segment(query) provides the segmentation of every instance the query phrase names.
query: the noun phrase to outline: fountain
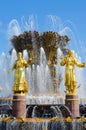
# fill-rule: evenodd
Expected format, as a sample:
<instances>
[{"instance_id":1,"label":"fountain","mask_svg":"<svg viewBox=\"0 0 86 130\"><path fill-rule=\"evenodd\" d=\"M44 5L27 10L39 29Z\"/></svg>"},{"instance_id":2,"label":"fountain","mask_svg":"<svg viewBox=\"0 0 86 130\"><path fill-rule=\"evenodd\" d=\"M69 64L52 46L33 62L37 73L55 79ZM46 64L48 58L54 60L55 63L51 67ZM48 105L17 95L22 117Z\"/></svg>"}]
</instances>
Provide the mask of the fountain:
<instances>
[{"instance_id":1,"label":"fountain","mask_svg":"<svg viewBox=\"0 0 86 130\"><path fill-rule=\"evenodd\" d=\"M42 33L40 33L36 31L30 30L32 31L24 31L22 34L20 30L21 29L17 30L17 34L12 36L10 41L11 41L13 48L9 51L10 55L11 56L7 56L3 53L2 53L0 61L1 61L0 70L3 75L0 77L1 83L1 88L3 85L5 86L4 90L4 94L2 90L1 92L0 107L0 117L1 115L0 122L0 126L1 130L15 130L13 129L20 130L29 130L27 129L34 130L68 130L83 130L85 129L85 125L86 119L84 115L85 114L84 110L80 109L81 115L79 115L79 100L78 96L75 91L77 86L73 86L76 84L70 83L72 84L68 87L65 83L66 89L64 93L59 92L60 86L62 86L61 81L62 83L62 70L63 72L61 65L63 65L62 61L60 60L64 60L67 56L69 51L66 47L67 44L70 39L67 35L60 35L59 33L51 31L46 31ZM13 79L15 72L8 75L8 71L12 67L14 63L17 59L17 55L21 55L22 53L23 58L21 58L28 62L26 62L26 66L27 68L23 71L24 73L25 71L26 79L24 79L24 85L22 81L22 83L16 87L15 82L14 84L15 78ZM13 21L17 26L19 28L17 21ZM84 109L83 105L81 105L80 108ZM28 84L29 91L26 89ZM11 22L11 26L13 24L14 26L16 25ZM85 65L83 62L82 66L84 67ZM5 90L6 87L8 91ZM9 71L10 73L12 70ZM13 68L16 69L16 67ZM4 77L3 79L1 78ZM5 80L6 82L3 81ZM18 80L17 83L19 82Z\"/></svg>"}]
</instances>

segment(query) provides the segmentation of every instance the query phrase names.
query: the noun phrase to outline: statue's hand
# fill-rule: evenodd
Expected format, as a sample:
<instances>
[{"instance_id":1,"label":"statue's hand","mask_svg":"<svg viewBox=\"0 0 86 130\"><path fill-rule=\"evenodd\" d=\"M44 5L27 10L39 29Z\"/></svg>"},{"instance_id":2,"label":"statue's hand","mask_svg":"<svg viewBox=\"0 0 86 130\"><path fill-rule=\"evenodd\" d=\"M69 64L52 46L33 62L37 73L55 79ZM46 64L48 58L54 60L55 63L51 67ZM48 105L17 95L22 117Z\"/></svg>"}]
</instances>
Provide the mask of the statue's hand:
<instances>
[{"instance_id":1,"label":"statue's hand","mask_svg":"<svg viewBox=\"0 0 86 130\"><path fill-rule=\"evenodd\" d=\"M86 67L86 62L83 62L83 66Z\"/></svg>"},{"instance_id":2,"label":"statue's hand","mask_svg":"<svg viewBox=\"0 0 86 130\"><path fill-rule=\"evenodd\" d=\"M28 63L29 64L34 60L31 58L29 58Z\"/></svg>"},{"instance_id":3,"label":"statue's hand","mask_svg":"<svg viewBox=\"0 0 86 130\"><path fill-rule=\"evenodd\" d=\"M11 68L9 71L8 69L8 74L10 74L13 70Z\"/></svg>"},{"instance_id":4,"label":"statue's hand","mask_svg":"<svg viewBox=\"0 0 86 130\"><path fill-rule=\"evenodd\" d=\"M64 57L65 56L61 55L60 59L64 59Z\"/></svg>"}]
</instances>

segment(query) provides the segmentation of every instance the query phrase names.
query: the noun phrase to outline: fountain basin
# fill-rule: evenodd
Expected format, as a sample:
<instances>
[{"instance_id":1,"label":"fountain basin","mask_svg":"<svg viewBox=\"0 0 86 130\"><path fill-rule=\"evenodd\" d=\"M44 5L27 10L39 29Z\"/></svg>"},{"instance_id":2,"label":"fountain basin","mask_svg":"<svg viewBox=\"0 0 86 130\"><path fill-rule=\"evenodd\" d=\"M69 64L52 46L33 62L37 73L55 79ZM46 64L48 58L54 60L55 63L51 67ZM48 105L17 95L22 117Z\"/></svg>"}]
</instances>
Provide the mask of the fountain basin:
<instances>
[{"instance_id":1,"label":"fountain basin","mask_svg":"<svg viewBox=\"0 0 86 130\"><path fill-rule=\"evenodd\" d=\"M58 130L56 129L60 130L64 130L62 129L67 130L85 130L86 128L86 118L72 119L70 117L66 118L61 118L56 117L52 118L46 118L48 119L41 118L43 119L37 118L27 118L23 120L18 118L19 119L14 119L6 118L2 119L4 120L0 119L0 128L3 130L14 130L14 129L18 130L22 129L20 130L29 130L27 129L34 130L32 129L37 130Z\"/></svg>"}]
</instances>

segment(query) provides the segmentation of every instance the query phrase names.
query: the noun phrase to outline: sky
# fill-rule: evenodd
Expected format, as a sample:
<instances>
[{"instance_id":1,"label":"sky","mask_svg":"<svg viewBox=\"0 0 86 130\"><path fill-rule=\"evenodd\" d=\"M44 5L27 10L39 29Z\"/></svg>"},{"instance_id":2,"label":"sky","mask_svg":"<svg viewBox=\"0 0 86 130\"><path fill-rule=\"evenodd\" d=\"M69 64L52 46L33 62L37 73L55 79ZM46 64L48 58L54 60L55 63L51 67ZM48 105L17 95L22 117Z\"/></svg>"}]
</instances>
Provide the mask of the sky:
<instances>
[{"instance_id":1,"label":"sky","mask_svg":"<svg viewBox=\"0 0 86 130\"><path fill-rule=\"evenodd\" d=\"M63 25L63 31L65 27L71 28L68 30L69 34L67 33L71 40L70 44L69 42L71 48L74 49L74 47L78 48L76 49L77 53L80 52L81 57L85 60L84 54L85 56L86 52L86 13L86 0L0 0L0 54L3 52L8 53L10 48L11 48L10 43L10 39L8 31L9 25L13 19L15 19L17 20L19 25L24 26L25 22L26 24L29 23L32 18L35 24L35 29L41 32L45 30L50 31L48 30L60 31L60 25L58 30L58 24L61 25ZM12 31L10 35L12 36ZM21 22L22 20L23 18L23 22ZM27 26L29 29L29 25ZM23 28L25 27L20 27ZM52 20L52 24L51 22ZM21 24L22 23L24 24Z\"/></svg>"}]
</instances>

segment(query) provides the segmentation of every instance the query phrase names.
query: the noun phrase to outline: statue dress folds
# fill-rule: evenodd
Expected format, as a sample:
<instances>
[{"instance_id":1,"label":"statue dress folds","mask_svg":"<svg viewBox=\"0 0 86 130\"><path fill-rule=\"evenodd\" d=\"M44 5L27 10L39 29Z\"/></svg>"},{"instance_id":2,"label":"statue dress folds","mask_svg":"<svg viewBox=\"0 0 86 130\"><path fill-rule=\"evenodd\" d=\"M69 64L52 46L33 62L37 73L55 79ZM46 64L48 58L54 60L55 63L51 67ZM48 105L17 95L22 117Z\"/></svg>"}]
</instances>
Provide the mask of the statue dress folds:
<instances>
[{"instance_id":1,"label":"statue dress folds","mask_svg":"<svg viewBox=\"0 0 86 130\"><path fill-rule=\"evenodd\" d=\"M8 73L13 72L11 71L15 70L14 73L14 82L12 88L13 91L16 92L28 92L28 88L25 78L25 68L29 66L28 65L27 61L25 61L22 57L22 53L19 52L18 55L18 59L15 61L13 66L12 69L9 70Z\"/></svg>"},{"instance_id":2,"label":"statue dress folds","mask_svg":"<svg viewBox=\"0 0 86 130\"><path fill-rule=\"evenodd\" d=\"M65 77L64 78L66 90L65 92L68 93L66 92L70 93L74 93L76 88L77 88L76 84L76 80L74 71L74 67L75 65L79 67L85 67L85 63L79 63L75 57L73 56L73 52L74 51L70 50L69 49L67 57L61 56L61 60L60 65L63 66L65 65Z\"/></svg>"}]
</instances>

